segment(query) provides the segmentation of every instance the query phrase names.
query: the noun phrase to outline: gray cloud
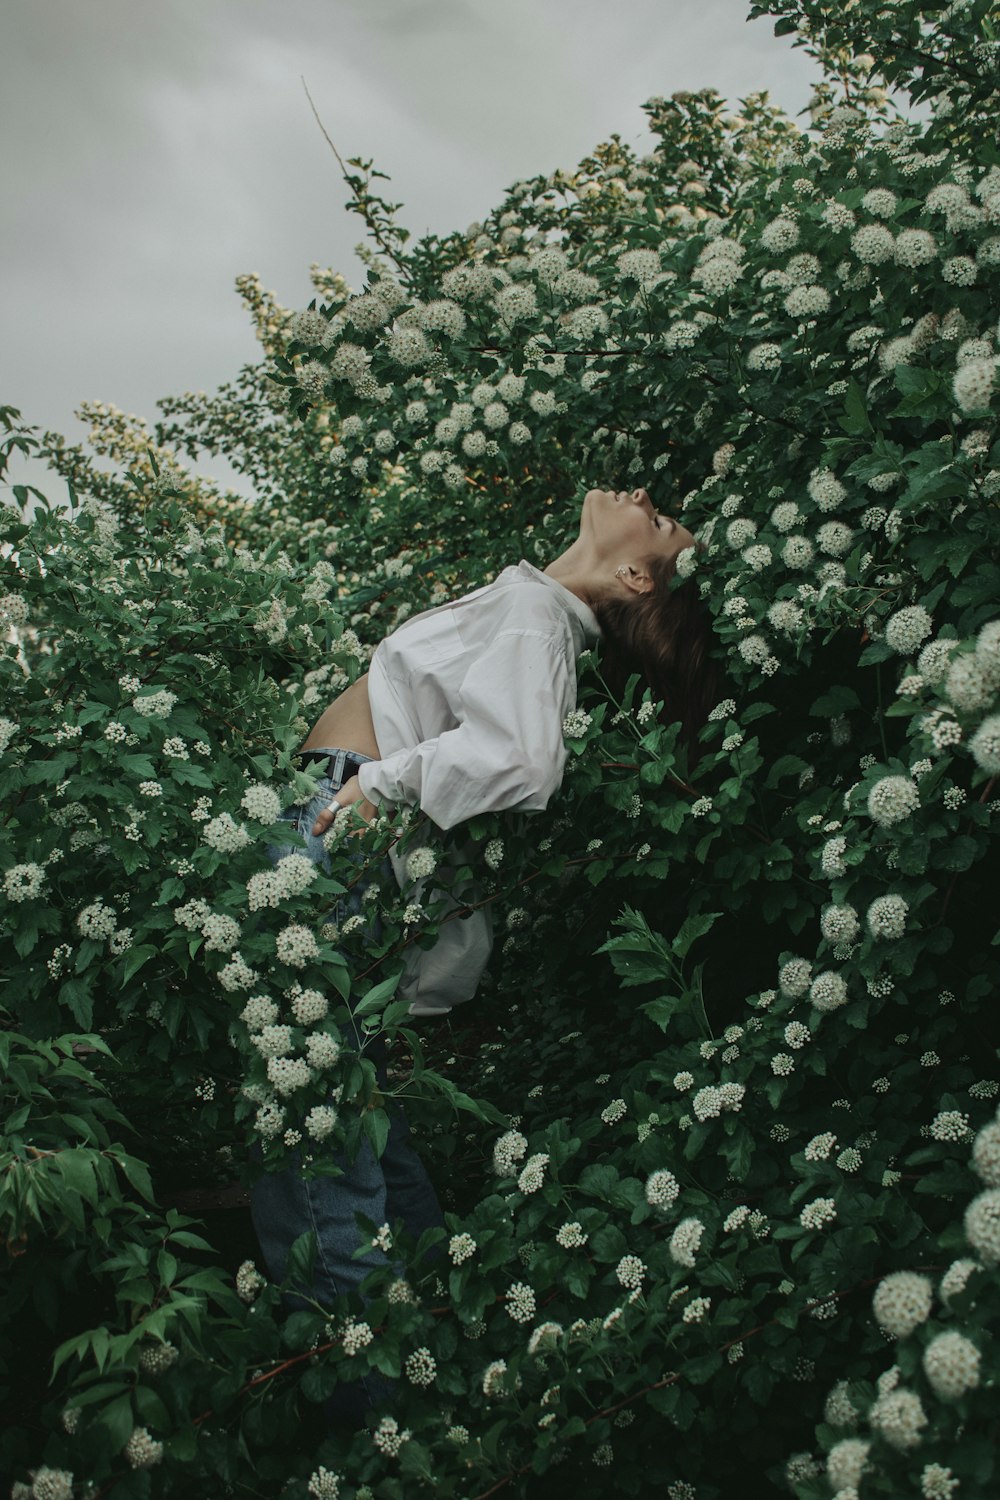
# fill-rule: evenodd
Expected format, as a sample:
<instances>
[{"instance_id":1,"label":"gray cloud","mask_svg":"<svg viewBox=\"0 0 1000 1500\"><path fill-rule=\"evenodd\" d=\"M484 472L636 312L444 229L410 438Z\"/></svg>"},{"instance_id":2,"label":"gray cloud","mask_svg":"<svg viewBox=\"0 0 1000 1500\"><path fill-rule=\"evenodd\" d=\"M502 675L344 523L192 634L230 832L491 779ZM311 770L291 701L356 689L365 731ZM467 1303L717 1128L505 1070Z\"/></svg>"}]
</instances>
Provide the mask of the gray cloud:
<instances>
[{"instance_id":1,"label":"gray cloud","mask_svg":"<svg viewBox=\"0 0 1000 1500\"><path fill-rule=\"evenodd\" d=\"M710 86L732 100L761 89L793 114L806 102L812 66L764 21L745 25L746 0L552 0L359 0L177 0L151 7L128 0L8 0L0 82L6 149L0 171L7 221L0 257L7 362L1 399L19 405L29 420L79 436L72 410L85 397L107 400L154 420L157 396L187 389L211 389L255 356L256 346L232 284L236 274L255 269L289 306L309 300L308 264L315 260L362 280L353 249L363 225L342 210L347 192L302 92L302 75L341 154L369 156L392 177L385 195L405 203L400 218L415 234L448 231L484 214L513 180L574 163L614 131L641 150L648 144L640 104L651 95Z\"/></svg>"}]
</instances>

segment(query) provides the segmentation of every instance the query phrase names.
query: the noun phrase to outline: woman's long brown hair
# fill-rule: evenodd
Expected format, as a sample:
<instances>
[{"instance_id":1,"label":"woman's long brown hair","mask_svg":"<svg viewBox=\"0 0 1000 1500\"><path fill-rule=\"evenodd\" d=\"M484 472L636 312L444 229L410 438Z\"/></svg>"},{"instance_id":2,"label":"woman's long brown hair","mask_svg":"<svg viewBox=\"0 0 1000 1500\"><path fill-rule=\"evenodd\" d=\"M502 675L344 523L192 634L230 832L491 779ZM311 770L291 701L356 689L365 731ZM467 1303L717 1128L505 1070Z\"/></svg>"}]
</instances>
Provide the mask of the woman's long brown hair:
<instances>
[{"instance_id":1,"label":"woman's long brown hair","mask_svg":"<svg viewBox=\"0 0 1000 1500\"><path fill-rule=\"evenodd\" d=\"M683 740L692 758L697 758L697 735L715 701L716 674L711 654L714 639L710 615L702 603L695 580L677 580L675 559L657 559L649 568L654 587L646 593L628 598L606 598L592 606L605 638L602 648L602 671L613 694L620 699L630 675L639 673L654 700L663 700L662 723L679 723Z\"/></svg>"}]
</instances>

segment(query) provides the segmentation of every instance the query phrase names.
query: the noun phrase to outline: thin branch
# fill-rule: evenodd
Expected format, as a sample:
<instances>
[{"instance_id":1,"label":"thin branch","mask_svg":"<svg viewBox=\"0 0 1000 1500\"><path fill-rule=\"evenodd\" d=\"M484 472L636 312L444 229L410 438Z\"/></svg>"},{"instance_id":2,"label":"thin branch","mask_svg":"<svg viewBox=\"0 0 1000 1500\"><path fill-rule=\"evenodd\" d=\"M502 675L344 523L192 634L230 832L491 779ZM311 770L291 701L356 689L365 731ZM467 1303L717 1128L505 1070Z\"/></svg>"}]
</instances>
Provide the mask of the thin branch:
<instances>
[{"instance_id":1,"label":"thin branch","mask_svg":"<svg viewBox=\"0 0 1000 1500\"><path fill-rule=\"evenodd\" d=\"M370 233L385 256L390 259L408 281L409 273L394 251L386 243L381 233L365 210L365 206L360 194L356 194L356 201ZM348 186L353 188L351 176L345 163L321 120L303 75L301 81L316 122L322 134L336 157L344 179ZM367 182L363 187L367 193Z\"/></svg>"}]
</instances>

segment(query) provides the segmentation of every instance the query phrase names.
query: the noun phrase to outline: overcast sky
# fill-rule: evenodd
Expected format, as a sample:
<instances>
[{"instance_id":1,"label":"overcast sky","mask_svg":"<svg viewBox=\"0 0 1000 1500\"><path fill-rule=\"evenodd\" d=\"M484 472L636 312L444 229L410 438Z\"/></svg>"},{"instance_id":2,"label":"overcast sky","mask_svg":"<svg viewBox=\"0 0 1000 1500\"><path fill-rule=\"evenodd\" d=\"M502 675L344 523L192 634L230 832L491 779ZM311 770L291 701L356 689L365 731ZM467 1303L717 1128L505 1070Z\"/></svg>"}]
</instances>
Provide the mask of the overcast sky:
<instances>
[{"instance_id":1,"label":"overcast sky","mask_svg":"<svg viewBox=\"0 0 1000 1500\"><path fill-rule=\"evenodd\" d=\"M642 151L650 145L640 104L652 95L711 86L733 101L761 88L793 115L807 102L813 65L764 19L746 24L747 0L344 0L5 0L0 28L0 197L5 218L0 253L4 367L0 403L19 406L27 420L80 439L85 430L72 413L82 398L105 400L154 421L158 396L215 387L256 356L257 346L233 283L237 274L257 271L286 307L307 305L310 261L334 266L358 286L365 276L352 248L362 236L362 222L342 208L348 194L303 94L302 76L341 155L370 157L392 177L385 196L405 203L399 219L415 234L450 231L484 215L517 178L574 164L614 131Z\"/></svg>"}]
</instances>

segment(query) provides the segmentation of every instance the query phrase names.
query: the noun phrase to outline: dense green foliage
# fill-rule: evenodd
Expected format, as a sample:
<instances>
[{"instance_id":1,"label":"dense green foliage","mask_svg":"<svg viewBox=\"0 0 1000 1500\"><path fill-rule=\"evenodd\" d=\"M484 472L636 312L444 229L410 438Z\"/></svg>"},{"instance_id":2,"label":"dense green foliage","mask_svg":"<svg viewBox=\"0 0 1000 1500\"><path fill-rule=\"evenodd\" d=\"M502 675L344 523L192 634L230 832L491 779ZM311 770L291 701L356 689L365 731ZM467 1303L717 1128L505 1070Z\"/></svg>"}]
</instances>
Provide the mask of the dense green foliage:
<instances>
[{"instance_id":1,"label":"dense green foliage","mask_svg":"<svg viewBox=\"0 0 1000 1500\"><path fill-rule=\"evenodd\" d=\"M680 1500L772 1485L800 1496L987 1496L996 1486L1000 1231L995 823L1000 812L1000 461L996 387L1000 210L995 13L989 5L774 0L766 8L814 54L823 72L806 132L755 98L734 114L704 92L646 105L657 148L640 161L616 139L572 171L519 183L481 226L410 247L366 162L350 163L351 203L369 225L370 286L360 294L314 267L315 306L289 315L249 277L242 284L266 357L218 395L169 401L154 435L94 404L92 454L23 428L7 408L5 452L39 445L72 488L69 514L18 488L2 517L0 855L6 1129L0 1158L5 1402L14 1500L239 1493L321 1499L565 1492L587 1486ZM406 614L479 585L522 554L544 566L575 534L579 492L598 482L647 485L707 546L680 564L713 616L722 686L694 765L634 681L621 703L605 688L598 654L585 659L564 787L544 815L489 817L445 836L409 810L332 844L332 877L287 860L277 884L264 854L278 810L313 784L291 757L319 710ZM251 1269L249 1230L198 1224L172 1206L185 1182L248 1178L306 1140L323 1170L316 1109L337 1084L336 1140L385 1130L371 1062L342 1041L348 999L392 1038L392 1073L450 1217L435 1269L397 1234L398 1266L372 1274L368 1304L283 1313L280 1292ZM498 948L478 999L446 1020L412 1025L392 996L402 950L431 937L444 913L425 889L376 886L379 940L321 920L343 888L395 840L431 851L461 899L493 903ZM391 1407L353 1437L325 1431L321 1402L367 1366L399 1379ZM218 493L183 464L220 451L254 484L254 502ZM268 1019L286 1025L287 1084L255 1041ZM341 1043L331 1069L306 1066L317 1033ZM896 116L885 85L925 105L920 124Z\"/></svg>"}]
</instances>

